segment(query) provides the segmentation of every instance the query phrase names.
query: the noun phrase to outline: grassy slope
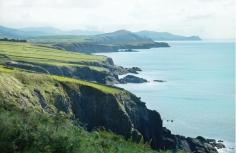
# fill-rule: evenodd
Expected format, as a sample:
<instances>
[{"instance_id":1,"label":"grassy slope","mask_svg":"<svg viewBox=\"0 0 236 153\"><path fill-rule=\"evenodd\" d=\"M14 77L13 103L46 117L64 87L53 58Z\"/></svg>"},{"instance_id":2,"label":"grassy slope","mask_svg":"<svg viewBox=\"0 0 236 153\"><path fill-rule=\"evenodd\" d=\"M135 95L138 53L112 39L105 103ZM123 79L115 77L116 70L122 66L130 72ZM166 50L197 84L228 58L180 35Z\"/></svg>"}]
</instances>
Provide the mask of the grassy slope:
<instances>
[{"instance_id":1,"label":"grassy slope","mask_svg":"<svg viewBox=\"0 0 236 153\"><path fill-rule=\"evenodd\" d=\"M139 36L134 33L124 30L121 30L113 32L96 35L85 36L79 35L76 36L72 35L58 35L46 36L34 37L28 40L31 42L38 43L46 43L50 44L59 43L68 43L66 44L73 43L82 43L86 42L87 43L104 44L108 46L119 45L123 45L127 44L134 45L138 45L148 43L153 43L153 41L151 39L145 38Z\"/></svg>"},{"instance_id":2,"label":"grassy slope","mask_svg":"<svg viewBox=\"0 0 236 153\"><path fill-rule=\"evenodd\" d=\"M87 64L90 63L101 63L105 62L107 58L104 56L100 56L88 55L79 53L71 52L63 52L65 51L50 48L38 46L28 43L22 43L6 42L0 41L0 62L2 65L4 61L9 60L9 59L6 58L10 58L10 60L16 61L20 61L34 63L44 64L48 64L58 66L88 66ZM104 68L93 66L89 66L89 67L97 70L101 70Z\"/></svg>"},{"instance_id":3,"label":"grassy slope","mask_svg":"<svg viewBox=\"0 0 236 153\"><path fill-rule=\"evenodd\" d=\"M71 83L80 86L80 85L85 86L87 86L95 88L105 93L111 94L115 94L120 92L122 91L118 88L95 83L82 80L65 77L53 75L40 74L36 74L25 72L21 72L21 70L15 69L9 69L0 65L0 79L1 77L0 84L4 85L5 86L12 86L15 84L11 84L11 81L6 81L10 79L9 78L13 77L13 80L18 80L21 82L25 80L25 81L30 82L32 83L31 86L35 86L34 82L37 82L42 81L41 88L44 88L44 85L49 85L50 83L53 84L53 82L59 81L60 82ZM39 85L41 84L37 84L37 86Z\"/></svg>"},{"instance_id":4,"label":"grassy slope","mask_svg":"<svg viewBox=\"0 0 236 153\"><path fill-rule=\"evenodd\" d=\"M93 87L109 94L116 94L121 91L118 89L84 81L68 78L23 72L19 72L16 70L12 70L0 67L0 131L1 129L0 138L0 150L5 153L22 152L30 152L35 153L39 152L46 153L72 153L80 152L87 153L94 152L92 153L106 152L143 153L148 152L153 153L156 151L151 150L149 146L144 144L136 144L126 140L122 137L109 132L101 131L89 133L85 131L82 127L73 125L76 124L70 120L68 116L63 113L59 113L56 115L51 115L42 111L36 102L35 95L30 94L36 89L40 90L45 96L47 101L53 101L52 98L56 95L65 96L62 89L56 84L61 82L77 86L88 86ZM49 104L53 106L55 104Z\"/></svg>"},{"instance_id":5,"label":"grassy slope","mask_svg":"<svg viewBox=\"0 0 236 153\"><path fill-rule=\"evenodd\" d=\"M152 150L147 145L143 144L136 144L126 140L122 137L108 132L102 131L93 132L89 133L79 126L75 126L76 122L71 122L67 117L62 114L59 114L56 116L28 111L16 110L7 110L0 107L0 128L1 132L0 137L0 148L1 152L8 153L65 153L108 153L113 153L117 152L122 153L156 153Z\"/></svg>"},{"instance_id":6,"label":"grassy slope","mask_svg":"<svg viewBox=\"0 0 236 153\"><path fill-rule=\"evenodd\" d=\"M31 42L42 43L68 43L83 42L89 42L90 37L93 37L91 36L84 36L68 35L54 35L50 36L44 36L34 37L28 40Z\"/></svg>"},{"instance_id":7,"label":"grassy slope","mask_svg":"<svg viewBox=\"0 0 236 153\"><path fill-rule=\"evenodd\" d=\"M1 52L0 57L0 129L0 150L6 153L19 152L36 153L40 152L45 153L68 153L79 152L88 153L92 152L97 153L103 152L138 153L154 153L155 151L151 150L148 145L142 144L136 144L112 133L101 131L89 133L75 123L72 122L66 115L59 113L56 115L52 115L43 112L37 100L37 97L33 94L36 88L42 93L51 106L51 111L56 112L57 110L51 102L55 101L55 95L66 96L62 88L58 84L64 83L75 86L88 86L99 90L107 94L117 94L122 91L120 89L81 80L51 75L29 73L18 69L11 69L7 68L2 65L7 58L18 61L37 62L51 62L51 64L66 64L71 61L92 61L103 62L106 57L100 56L91 56L82 54L67 52L35 46L27 43L20 43L0 42L0 48Z\"/></svg>"},{"instance_id":8,"label":"grassy slope","mask_svg":"<svg viewBox=\"0 0 236 153\"><path fill-rule=\"evenodd\" d=\"M109 94L116 94L121 91L121 90L100 85L93 83L63 77L35 74L24 72L18 72L18 70L10 70L0 66L0 132L0 150L5 153L12 153L16 152L27 153L79 153L77 152L86 153L157 153L157 151L152 150L148 144L138 143L140 144L134 143L130 140L126 140L121 136L114 134L110 132L102 131L87 132L81 125L77 119L73 121L70 119L71 115L54 110L54 113L46 113L40 109L38 102L36 103L36 97L30 94L36 89L41 90L41 93L45 96L47 101L49 101L49 105L56 105L54 104L50 104L51 99L57 95L65 96L61 88L57 83L66 83L75 86L88 86L93 87ZM165 151L161 153L169 153L171 152ZM28 102L27 99L31 99Z\"/></svg>"}]
</instances>

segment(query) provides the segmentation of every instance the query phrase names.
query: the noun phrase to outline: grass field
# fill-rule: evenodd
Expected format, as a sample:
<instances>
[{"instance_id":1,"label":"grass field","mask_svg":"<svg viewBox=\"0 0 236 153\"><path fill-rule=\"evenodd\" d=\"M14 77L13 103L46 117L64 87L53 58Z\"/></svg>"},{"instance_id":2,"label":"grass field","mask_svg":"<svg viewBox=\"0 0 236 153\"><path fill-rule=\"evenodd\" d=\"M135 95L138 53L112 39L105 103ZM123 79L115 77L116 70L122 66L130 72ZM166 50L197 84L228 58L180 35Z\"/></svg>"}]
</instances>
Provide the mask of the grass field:
<instances>
[{"instance_id":1,"label":"grass field","mask_svg":"<svg viewBox=\"0 0 236 153\"><path fill-rule=\"evenodd\" d=\"M93 37L91 36L85 36L69 35L53 35L51 36L42 36L34 37L29 39L30 42L41 43L63 43L61 42L66 43L84 42L88 42L90 41L90 37Z\"/></svg>"},{"instance_id":2,"label":"grass field","mask_svg":"<svg viewBox=\"0 0 236 153\"><path fill-rule=\"evenodd\" d=\"M6 61L7 60L20 61L32 63L36 63L53 65L60 66L90 66L87 64L92 63L101 63L105 62L107 58L104 56L100 56L90 55L72 52L67 52L60 50L45 47L34 45L30 43L24 43L6 42L0 41L0 63L2 63ZM94 69L96 69L97 68L95 66ZM98 67L97 67L98 70L100 68Z\"/></svg>"},{"instance_id":3,"label":"grass field","mask_svg":"<svg viewBox=\"0 0 236 153\"><path fill-rule=\"evenodd\" d=\"M45 64L58 66L89 67L98 71L102 71L104 69L103 67L93 66L87 65L90 63L104 63L108 58L104 56L99 56L83 54L80 53L70 52L54 49L43 47L38 46L28 43L5 42L0 42L0 73L11 73L15 75L17 73L24 73L24 76L29 79L37 78L39 79L41 78L48 79L50 78L59 81L74 83L79 85L90 86L95 88L104 92L113 94L121 91L117 88L113 88L108 86L103 85L82 80L75 79L61 76L41 74L31 74L27 72L23 69L16 68L12 69L4 66L4 63L8 61L16 61L33 63L38 64Z\"/></svg>"}]
</instances>

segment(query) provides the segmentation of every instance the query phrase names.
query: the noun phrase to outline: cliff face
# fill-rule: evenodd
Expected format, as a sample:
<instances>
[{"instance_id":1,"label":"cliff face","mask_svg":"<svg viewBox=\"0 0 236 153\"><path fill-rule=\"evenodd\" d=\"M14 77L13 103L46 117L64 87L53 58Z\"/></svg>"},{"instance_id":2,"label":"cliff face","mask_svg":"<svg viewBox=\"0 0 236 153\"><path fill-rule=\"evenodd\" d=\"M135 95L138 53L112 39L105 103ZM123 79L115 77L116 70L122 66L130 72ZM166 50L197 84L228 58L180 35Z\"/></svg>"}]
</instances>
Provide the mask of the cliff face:
<instances>
[{"instance_id":1,"label":"cliff face","mask_svg":"<svg viewBox=\"0 0 236 153\"><path fill-rule=\"evenodd\" d=\"M201 139L186 138L184 137L171 134L169 130L163 128L161 118L159 113L155 111L147 109L144 103L134 95L122 89L104 86L91 83L87 83L83 81L79 82L72 79L69 80L56 77L51 77L44 75L40 75L18 73L14 74L0 74L0 104L6 107L17 107L23 109L33 109L36 111L52 114L59 112L59 111L68 115L73 120L77 119L90 131L99 128L105 128L105 129L132 139L137 142L143 140L151 143L152 148L157 149L173 149L171 150L183 149L190 152L209 153L215 153L217 152L211 144Z\"/></svg>"},{"instance_id":2,"label":"cliff face","mask_svg":"<svg viewBox=\"0 0 236 153\"><path fill-rule=\"evenodd\" d=\"M78 52L89 53L108 52L116 52L120 50L121 49L146 49L162 47L168 47L170 46L166 43L162 42L145 42L137 43L139 42L133 43L114 44L109 44L91 43L83 43L78 42L80 43L59 43L53 44L53 47L64 50Z\"/></svg>"},{"instance_id":3,"label":"cliff face","mask_svg":"<svg viewBox=\"0 0 236 153\"><path fill-rule=\"evenodd\" d=\"M86 66L62 66L53 65L37 63L17 62L8 60L4 65L10 68L19 68L25 70L34 72L50 74L69 77L85 80L90 81L96 82L109 85L113 85L115 83L119 83L118 75L121 74L125 74L129 72L133 69L126 69L122 67L114 65L112 59L108 58L107 59L104 63L100 63L92 62L86 63ZM77 64L79 65L79 63L75 63ZM135 71L133 73L137 71L135 69ZM84 61L83 64L85 64Z\"/></svg>"}]
</instances>

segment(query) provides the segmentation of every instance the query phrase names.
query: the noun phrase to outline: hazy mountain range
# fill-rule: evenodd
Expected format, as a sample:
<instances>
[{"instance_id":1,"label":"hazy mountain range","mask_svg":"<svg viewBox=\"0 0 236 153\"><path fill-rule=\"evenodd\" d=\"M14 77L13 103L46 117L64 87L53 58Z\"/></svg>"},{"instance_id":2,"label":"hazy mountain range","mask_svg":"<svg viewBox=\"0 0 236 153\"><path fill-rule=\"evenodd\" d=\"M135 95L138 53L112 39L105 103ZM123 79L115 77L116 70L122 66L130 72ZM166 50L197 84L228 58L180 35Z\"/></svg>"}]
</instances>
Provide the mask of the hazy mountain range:
<instances>
[{"instance_id":1,"label":"hazy mountain range","mask_svg":"<svg viewBox=\"0 0 236 153\"><path fill-rule=\"evenodd\" d=\"M115 32L111 33L106 33L99 31L79 30L64 31L53 27L29 27L18 29L10 28L2 26L0 26L0 38L11 38L24 39L41 36L63 35L74 35L72 36L81 35L99 35L101 39L104 34L104 38L105 40L105 36L110 35L114 37L114 35L116 35L116 39L124 35L123 34L128 32L130 31L124 30L119 30ZM165 32L159 32L151 31L143 30L145 31L134 32L130 35L131 39L136 39L138 36L139 40L142 37L146 39L151 39L157 41L161 41L182 40L201 40L199 36L188 36L176 35L171 33Z\"/></svg>"},{"instance_id":2,"label":"hazy mountain range","mask_svg":"<svg viewBox=\"0 0 236 153\"><path fill-rule=\"evenodd\" d=\"M136 32L137 35L145 37L150 38L156 41L165 41L180 40L178 41L185 40L200 40L202 39L198 36L186 36L178 35L167 32L162 32L148 31L144 30L146 31L142 31Z\"/></svg>"}]
</instances>

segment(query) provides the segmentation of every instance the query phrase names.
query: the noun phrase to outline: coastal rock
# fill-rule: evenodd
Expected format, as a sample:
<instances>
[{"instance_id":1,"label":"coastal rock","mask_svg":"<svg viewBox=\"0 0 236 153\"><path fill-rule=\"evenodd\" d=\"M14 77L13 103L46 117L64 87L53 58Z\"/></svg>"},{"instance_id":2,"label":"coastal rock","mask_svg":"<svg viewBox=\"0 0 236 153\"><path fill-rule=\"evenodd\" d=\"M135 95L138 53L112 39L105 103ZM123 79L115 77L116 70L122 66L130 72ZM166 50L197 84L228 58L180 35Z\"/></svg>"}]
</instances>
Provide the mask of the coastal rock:
<instances>
[{"instance_id":1,"label":"coastal rock","mask_svg":"<svg viewBox=\"0 0 236 153\"><path fill-rule=\"evenodd\" d=\"M141 68L137 67L133 67L131 68L127 68L125 69L129 72L127 73L131 73L138 74L139 71L142 71Z\"/></svg>"},{"instance_id":2,"label":"coastal rock","mask_svg":"<svg viewBox=\"0 0 236 153\"><path fill-rule=\"evenodd\" d=\"M165 80L152 80L155 82L168 82Z\"/></svg>"},{"instance_id":3,"label":"coastal rock","mask_svg":"<svg viewBox=\"0 0 236 153\"><path fill-rule=\"evenodd\" d=\"M108 44L91 43L87 42L86 43L82 42L78 43L61 43L53 44L52 47L63 50L78 52L87 53L112 52L119 52L120 49L132 50L135 49L146 49L162 47L170 47L168 43L160 42L149 42L133 44L116 44L112 45Z\"/></svg>"},{"instance_id":4,"label":"coastal rock","mask_svg":"<svg viewBox=\"0 0 236 153\"><path fill-rule=\"evenodd\" d=\"M83 66L79 67L75 66L60 66L44 64L39 64L22 62L10 61L7 60L4 65L9 68L18 68L39 73L43 73L56 75L69 77L76 78L89 81L100 83L108 85L113 85L119 83L120 83L120 81L118 77L118 75L123 75L129 73L133 73L137 74L141 69L137 67L127 68L125 68L121 66L116 66L111 58L107 58L104 63L92 62L83 62L82 64L84 64L88 66ZM103 69L104 69L104 71L100 71L95 69L90 68L90 66L93 67L97 67ZM73 63L74 64L81 64L82 63ZM140 79L140 82L145 80ZM136 78L137 82L138 78Z\"/></svg>"},{"instance_id":5,"label":"coastal rock","mask_svg":"<svg viewBox=\"0 0 236 153\"><path fill-rule=\"evenodd\" d=\"M120 88L116 88L117 91L114 93L108 90L114 90L114 88L104 89L97 84L95 86L91 86L85 83L81 84L75 82L55 80L49 77L36 75L32 77L32 74L25 75L21 74L16 74L12 76L8 76L11 74L0 74L0 86L5 87L0 89L0 93L2 96L1 103L25 109L33 109L36 111L48 113L51 115L61 112L67 114L67 116L74 120L78 120L89 132L99 128L119 134L138 143L143 139L145 142L149 143L153 149L160 150L170 150L175 151L181 149L187 152L204 153L218 153L214 146L214 141L210 141L202 137L192 138L186 138L182 136L172 134L171 131L163 127L163 123L160 115L157 111L148 109L145 104L137 97L131 93Z\"/></svg>"},{"instance_id":6,"label":"coastal rock","mask_svg":"<svg viewBox=\"0 0 236 153\"><path fill-rule=\"evenodd\" d=\"M98 66L102 68L108 68L109 71L98 71L94 69L92 69L88 66L79 67L73 66L67 67L69 66L59 66L43 64L28 63L22 62L9 61L5 62L5 66L11 68L18 68L39 73L43 73L56 75L70 77L89 81L96 82L109 85L113 85L119 82L118 75L114 72L118 71L122 71L122 70L126 71L126 69L122 67L118 69L115 68L117 68L114 64L112 59L108 58L105 62L105 64L103 65L99 65L96 63L88 63L92 66Z\"/></svg>"},{"instance_id":7,"label":"coastal rock","mask_svg":"<svg viewBox=\"0 0 236 153\"><path fill-rule=\"evenodd\" d=\"M123 84L128 83L142 83L149 82L147 80L136 76L130 75L128 75L123 78L121 78L119 82Z\"/></svg>"}]
</instances>

